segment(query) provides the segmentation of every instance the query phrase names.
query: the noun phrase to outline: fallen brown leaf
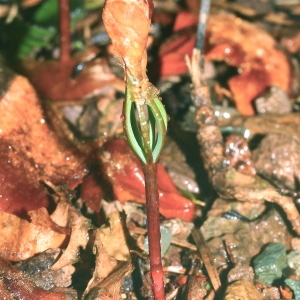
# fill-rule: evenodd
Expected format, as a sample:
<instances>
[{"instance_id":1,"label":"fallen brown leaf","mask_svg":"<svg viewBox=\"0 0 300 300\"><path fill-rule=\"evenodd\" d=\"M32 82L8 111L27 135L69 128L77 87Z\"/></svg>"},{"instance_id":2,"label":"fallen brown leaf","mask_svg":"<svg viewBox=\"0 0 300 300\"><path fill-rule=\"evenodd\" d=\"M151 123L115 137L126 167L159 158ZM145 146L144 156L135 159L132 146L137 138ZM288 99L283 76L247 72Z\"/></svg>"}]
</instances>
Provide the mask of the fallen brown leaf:
<instances>
[{"instance_id":1,"label":"fallen brown leaf","mask_svg":"<svg viewBox=\"0 0 300 300\"><path fill-rule=\"evenodd\" d=\"M37 225L33 222L37 219L34 217L32 223L0 210L0 256L5 259L11 261L17 261L24 260L36 254L51 248L59 248L67 236L65 229L53 224L49 216L43 208L30 214L38 216L40 211L42 213ZM44 219L46 226L40 225Z\"/></svg>"},{"instance_id":2,"label":"fallen brown leaf","mask_svg":"<svg viewBox=\"0 0 300 300\"><path fill-rule=\"evenodd\" d=\"M91 220L84 217L74 208L68 203L64 202L58 203L56 211L51 215L52 220L61 226L68 226L71 230L70 240L66 249L62 255L56 263L52 266L52 270L58 270L64 267L74 263L79 260L79 253L80 247L85 249L89 239L88 231L92 228L91 224Z\"/></svg>"},{"instance_id":3,"label":"fallen brown leaf","mask_svg":"<svg viewBox=\"0 0 300 300\"><path fill-rule=\"evenodd\" d=\"M133 269L129 256L129 251L127 247L119 212L114 212L109 215L110 221L110 226L105 228L100 228L95 231L95 238L94 247L96 254L96 264L93 276L89 283L83 296L83 299L87 300L100 299L114 299L112 300L122 299L121 296L120 291L124 281L125 276L129 275ZM121 261L116 258L126 259L128 261ZM117 251L119 246L120 252ZM114 243L111 242L113 239Z\"/></svg>"},{"instance_id":4,"label":"fallen brown leaf","mask_svg":"<svg viewBox=\"0 0 300 300\"><path fill-rule=\"evenodd\" d=\"M108 217L109 222L109 226L100 228L99 233L99 237L109 255L114 258L118 260L123 260L127 261L130 257L129 249L128 248L122 222L120 213L117 211L111 213ZM110 242L114 239L114 243Z\"/></svg>"}]
</instances>

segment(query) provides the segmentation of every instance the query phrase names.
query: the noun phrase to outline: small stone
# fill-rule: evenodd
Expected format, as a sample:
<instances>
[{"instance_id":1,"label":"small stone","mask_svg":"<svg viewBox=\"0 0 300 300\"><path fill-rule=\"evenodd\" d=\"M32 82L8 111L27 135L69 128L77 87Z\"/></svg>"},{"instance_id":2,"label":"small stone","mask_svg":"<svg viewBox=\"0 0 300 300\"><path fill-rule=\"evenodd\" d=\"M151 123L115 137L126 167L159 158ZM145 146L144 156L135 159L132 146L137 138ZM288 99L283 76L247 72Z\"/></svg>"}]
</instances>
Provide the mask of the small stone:
<instances>
[{"instance_id":1,"label":"small stone","mask_svg":"<svg viewBox=\"0 0 300 300\"><path fill-rule=\"evenodd\" d=\"M288 97L288 95L281 89L275 86L272 86L261 96L256 99L254 103L257 111L260 114L270 113L277 114L286 114L291 112L292 110L292 104Z\"/></svg>"},{"instance_id":2,"label":"small stone","mask_svg":"<svg viewBox=\"0 0 300 300\"><path fill-rule=\"evenodd\" d=\"M229 271L229 272L227 276L228 282L233 282L239 280L245 280L251 282L254 280L254 272L252 267L245 265L238 265Z\"/></svg>"},{"instance_id":3,"label":"small stone","mask_svg":"<svg viewBox=\"0 0 300 300\"><path fill-rule=\"evenodd\" d=\"M166 227L161 225L160 227L161 239L160 241L161 245L161 255L164 256L164 255L170 246L172 239L172 234L169 228ZM144 249L148 254L149 252L149 246L148 235L145 239L144 244Z\"/></svg>"},{"instance_id":4,"label":"small stone","mask_svg":"<svg viewBox=\"0 0 300 300\"><path fill-rule=\"evenodd\" d=\"M291 243L291 249L294 250L300 250L300 238L294 237L296 238L292 238Z\"/></svg>"},{"instance_id":5,"label":"small stone","mask_svg":"<svg viewBox=\"0 0 300 300\"><path fill-rule=\"evenodd\" d=\"M288 286L293 290L294 294L294 299L296 300L300 300L300 282L299 280L295 280L290 278L288 278L284 281L287 286Z\"/></svg>"},{"instance_id":6,"label":"small stone","mask_svg":"<svg viewBox=\"0 0 300 300\"><path fill-rule=\"evenodd\" d=\"M269 243L263 251L263 252L254 259L254 267L255 273L258 279L263 282L270 285L276 280L281 278L283 269L287 268L286 257L286 250L284 245L279 243Z\"/></svg>"},{"instance_id":7,"label":"small stone","mask_svg":"<svg viewBox=\"0 0 300 300\"><path fill-rule=\"evenodd\" d=\"M289 267L295 270L295 274L298 276L300 276L300 251L298 250L296 251L291 251L287 256L287 263Z\"/></svg>"},{"instance_id":8,"label":"small stone","mask_svg":"<svg viewBox=\"0 0 300 300\"><path fill-rule=\"evenodd\" d=\"M227 287L225 293L224 300L262 300L264 299L263 295L259 292L251 282L244 280L238 280L231 284Z\"/></svg>"}]
</instances>

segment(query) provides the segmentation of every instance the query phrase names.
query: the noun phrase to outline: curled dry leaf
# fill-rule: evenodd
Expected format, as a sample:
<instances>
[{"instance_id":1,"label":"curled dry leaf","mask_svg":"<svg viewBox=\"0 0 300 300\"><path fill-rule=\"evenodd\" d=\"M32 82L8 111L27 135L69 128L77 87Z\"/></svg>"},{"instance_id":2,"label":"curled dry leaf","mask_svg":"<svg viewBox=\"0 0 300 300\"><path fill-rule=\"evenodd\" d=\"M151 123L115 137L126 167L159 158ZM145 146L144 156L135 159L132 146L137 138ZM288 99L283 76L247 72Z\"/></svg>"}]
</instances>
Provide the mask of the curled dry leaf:
<instances>
[{"instance_id":1,"label":"curled dry leaf","mask_svg":"<svg viewBox=\"0 0 300 300\"><path fill-rule=\"evenodd\" d=\"M103 12L103 21L108 34L112 40L114 46L121 57L126 67L131 75L138 80L142 80L145 76L146 72L147 55L146 50L149 30L151 22L151 17L153 9L153 4L151 0L109 0L105 2L105 6Z\"/></svg>"},{"instance_id":2,"label":"curled dry leaf","mask_svg":"<svg viewBox=\"0 0 300 300\"><path fill-rule=\"evenodd\" d=\"M252 106L252 101L267 88L272 86L276 86L288 93L290 93L292 72L288 59L282 51L277 48L276 41L266 32L250 23L232 15L224 14L211 15L207 27L206 60L224 61L229 65L238 68L238 75L229 79L228 84L239 112L244 115L254 115L254 110ZM195 30L193 34L189 31L182 31L182 34L178 34L178 38L168 43L160 52L161 66L161 76L167 76L186 73L187 69L184 62L184 57L187 53L190 55L195 44ZM175 25L175 30L182 29L179 23L185 18L189 16L185 14L179 14L177 22ZM190 15L192 23L196 24L195 15Z\"/></svg>"},{"instance_id":3,"label":"curled dry leaf","mask_svg":"<svg viewBox=\"0 0 300 300\"><path fill-rule=\"evenodd\" d=\"M24 260L35 255L35 254L40 253L50 248L57 248L61 246L69 233L69 230L61 227L53 222L45 209L42 208L35 211L31 211L32 223L0 210L0 229L1 233L0 238L0 253L2 258L11 261L17 261Z\"/></svg>"},{"instance_id":4,"label":"curled dry leaf","mask_svg":"<svg viewBox=\"0 0 300 300\"><path fill-rule=\"evenodd\" d=\"M52 220L61 226L68 226L71 230L70 240L66 249L62 255L56 263L52 266L52 270L58 270L64 267L74 263L78 261L79 257L79 253L80 247L85 248L88 242L89 238L88 232L91 228L91 220L85 218L74 208L68 203L64 202L59 202L57 208L51 216Z\"/></svg>"},{"instance_id":5,"label":"curled dry leaf","mask_svg":"<svg viewBox=\"0 0 300 300\"><path fill-rule=\"evenodd\" d=\"M20 271L16 269L10 264L2 258L0 256L0 283L1 299L14 300L14 299L31 300L41 300L39 299L48 300L69 300L76 299L76 296L71 297L66 293L62 292L58 292L46 291L38 287L25 275Z\"/></svg>"},{"instance_id":6,"label":"curled dry leaf","mask_svg":"<svg viewBox=\"0 0 300 300\"><path fill-rule=\"evenodd\" d=\"M115 195L119 201L123 202L130 200L145 204L145 183L141 165L138 159L133 154L124 140L117 139L107 142L104 146L104 151L102 155L103 167L103 173L108 175L108 178L112 184ZM157 178L160 200L160 205L159 210L162 215L167 218L180 218L186 221L191 221L194 215L194 209L195 205L189 200L180 195L170 177L161 164L157 164Z\"/></svg>"},{"instance_id":7,"label":"curled dry leaf","mask_svg":"<svg viewBox=\"0 0 300 300\"><path fill-rule=\"evenodd\" d=\"M109 222L109 226L103 227L99 230L99 235L102 242L109 255L114 258L118 260L128 260L130 255L129 250L126 243L126 239L120 214L118 211L116 211L111 213L108 217ZM114 239L114 243L110 242Z\"/></svg>"},{"instance_id":8,"label":"curled dry leaf","mask_svg":"<svg viewBox=\"0 0 300 300\"><path fill-rule=\"evenodd\" d=\"M124 233L120 214L116 211L109 215L110 223L109 227L97 229L95 233L94 251L96 251L96 264L93 276L89 283L83 296L83 299L87 300L100 299L114 299L112 300L122 299L121 296L120 291L124 281L125 276L129 275L133 269L129 256L129 250L127 246ZM112 239L114 241L118 241L118 243L111 243ZM122 261L118 260L118 258L124 260Z\"/></svg>"}]
</instances>

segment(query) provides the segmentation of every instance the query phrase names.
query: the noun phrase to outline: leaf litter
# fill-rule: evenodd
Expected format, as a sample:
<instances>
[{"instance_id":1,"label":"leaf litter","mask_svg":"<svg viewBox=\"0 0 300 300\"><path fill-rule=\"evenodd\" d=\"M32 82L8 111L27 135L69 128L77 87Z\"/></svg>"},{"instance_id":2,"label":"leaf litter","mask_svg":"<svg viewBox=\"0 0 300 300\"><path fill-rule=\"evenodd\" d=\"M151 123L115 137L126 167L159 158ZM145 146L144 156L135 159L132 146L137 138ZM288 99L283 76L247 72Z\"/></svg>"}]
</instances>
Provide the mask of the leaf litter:
<instances>
[{"instance_id":1,"label":"leaf litter","mask_svg":"<svg viewBox=\"0 0 300 300\"><path fill-rule=\"evenodd\" d=\"M194 89L190 95L179 93L174 95L169 91L177 84L184 86L184 75L188 70L184 58L185 54L191 55L195 37L197 6L186 1L187 10L174 15L174 5L165 0L163 13L154 11L154 19L173 27L170 39L162 38L149 45L149 75L153 70L151 64L152 55L161 59L161 70L171 71L160 75L169 88L166 101L171 101L176 116L171 114L169 138L172 150L163 154L158 179L161 183L161 204L162 224L170 229L172 236L171 244L163 259L167 299L241 299L290 299L298 297L296 263L280 271L277 279L270 282L259 281L254 259L263 256L268 245L279 244L284 254L300 250L299 243L300 222L298 208L299 176L298 164L299 120L297 76L299 58L291 44L296 44L298 34L294 29L297 6L276 4L276 9L284 12L276 17L270 13L242 1L218 1L212 4L212 14L208 28L209 35L206 52L206 66L213 66L215 77L203 77L195 72L192 61L189 65ZM32 71L32 83L39 79L45 86L35 85L38 95L27 79L10 71L1 63L1 133L1 234L0 245L1 267L1 297L7 299L121 299L150 299L152 296L147 255L144 251L144 240L147 233L143 191L144 187L138 164L118 139L122 138L120 115L111 104L123 101L124 86L102 46L95 45L97 49L89 59L87 54L74 57L62 77L54 84L44 81L38 72ZM196 133L181 128L183 118L191 120L196 113ZM82 63L88 66L76 79L71 78L72 70ZM90 34L98 36L101 29L100 13ZM282 97L289 98L285 114L277 108L284 104ZM222 108L224 118L217 120L215 113ZM265 90L277 86L275 97ZM23 66L29 71L34 62L26 61ZM278 46L277 40L287 49L284 53ZM49 69L49 65L40 62L41 68ZM94 126L86 125L91 116ZM92 142L87 136L94 136Z\"/></svg>"}]
</instances>

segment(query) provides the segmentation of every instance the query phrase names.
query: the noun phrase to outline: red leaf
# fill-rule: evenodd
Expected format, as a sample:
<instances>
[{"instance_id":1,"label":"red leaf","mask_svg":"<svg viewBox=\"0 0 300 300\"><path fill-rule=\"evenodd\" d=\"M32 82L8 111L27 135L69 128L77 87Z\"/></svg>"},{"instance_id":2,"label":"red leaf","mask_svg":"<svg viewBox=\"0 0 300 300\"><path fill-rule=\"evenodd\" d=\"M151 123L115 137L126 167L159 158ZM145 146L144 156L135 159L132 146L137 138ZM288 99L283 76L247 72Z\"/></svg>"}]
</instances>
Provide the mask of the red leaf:
<instances>
[{"instance_id":1,"label":"red leaf","mask_svg":"<svg viewBox=\"0 0 300 300\"><path fill-rule=\"evenodd\" d=\"M145 204L145 183L141 165L138 159L132 153L124 140L116 139L105 143L104 148L105 152L103 156L103 172L108 175L117 199L124 202L130 200ZM158 164L157 169L157 181L160 199L160 213L167 218L180 218L188 221L192 220L194 212L194 204L189 200L180 195L168 174L162 165Z\"/></svg>"}]
</instances>

